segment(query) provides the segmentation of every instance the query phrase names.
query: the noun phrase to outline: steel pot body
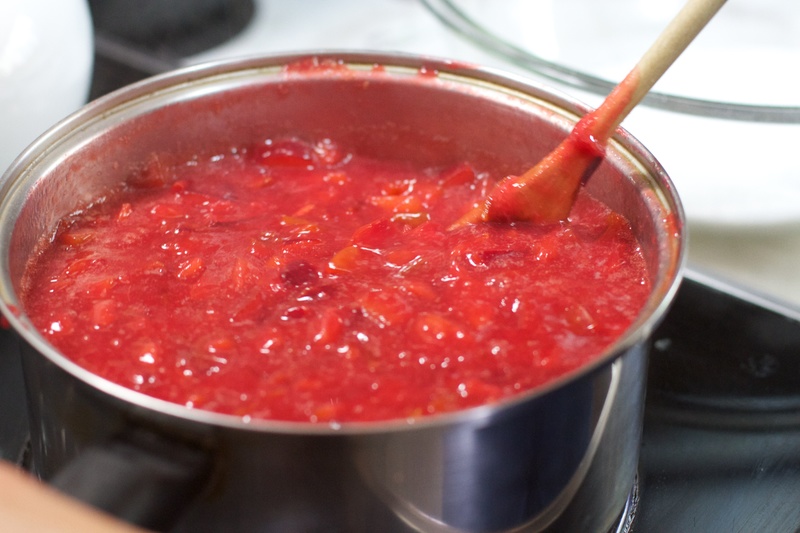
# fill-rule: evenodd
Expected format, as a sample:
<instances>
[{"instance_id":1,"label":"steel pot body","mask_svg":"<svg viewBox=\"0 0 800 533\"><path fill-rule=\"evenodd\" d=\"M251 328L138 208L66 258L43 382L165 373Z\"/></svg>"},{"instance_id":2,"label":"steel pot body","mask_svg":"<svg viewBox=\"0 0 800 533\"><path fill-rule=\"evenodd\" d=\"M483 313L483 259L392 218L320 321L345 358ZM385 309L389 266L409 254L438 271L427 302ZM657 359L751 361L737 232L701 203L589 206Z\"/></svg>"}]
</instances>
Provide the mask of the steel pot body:
<instances>
[{"instance_id":1,"label":"steel pot body","mask_svg":"<svg viewBox=\"0 0 800 533\"><path fill-rule=\"evenodd\" d=\"M42 339L28 321L16 296L26 261L43 235L50 235L58 219L140 169L153 155L168 161L176 154L205 153L260 138L292 135L310 139L331 138L349 148L375 157L409 159L425 165L445 165L466 160L499 174L516 173L536 162L562 139L585 109L562 95L492 71L418 57L344 53L254 58L195 67L139 83L96 101L46 133L21 156L3 178L0 191L0 247L4 260L0 282L4 312L24 341L24 363L32 423L32 466L46 480L95 449L136 432L166 443L169 466L196 452L199 460L183 466L190 473L177 483L196 486L198 493L186 510L161 509L175 520L162 528L180 531L533 531L554 530L607 531L617 526L634 484L641 426L648 336L667 308L680 280L684 246L682 210L669 180L657 162L637 141L621 130L611 144L607 158L587 185L593 194L629 218L642 246L654 282L651 297L631 330L594 363L543 388L499 404L418 420L361 424L323 425L247 420L194 410L150 398L106 381L73 364Z\"/></svg>"}]
</instances>

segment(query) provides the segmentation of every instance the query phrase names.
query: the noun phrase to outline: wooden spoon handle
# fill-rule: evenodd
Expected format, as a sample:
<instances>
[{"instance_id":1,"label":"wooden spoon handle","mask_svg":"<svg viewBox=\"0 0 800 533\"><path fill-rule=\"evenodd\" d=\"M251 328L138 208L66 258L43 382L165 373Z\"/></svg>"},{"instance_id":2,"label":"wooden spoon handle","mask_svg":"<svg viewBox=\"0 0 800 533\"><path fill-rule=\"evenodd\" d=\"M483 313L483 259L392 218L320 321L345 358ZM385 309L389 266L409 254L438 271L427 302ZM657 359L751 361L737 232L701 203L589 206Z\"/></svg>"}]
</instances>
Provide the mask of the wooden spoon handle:
<instances>
[{"instance_id":1,"label":"wooden spoon handle","mask_svg":"<svg viewBox=\"0 0 800 533\"><path fill-rule=\"evenodd\" d=\"M69 498L33 478L8 462L0 461L0 531L16 531L30 533L46 533L50 532L71 533L145 533L143 530L119 521L90 507Z\"/></svg>"},{"instance_id":2,"label":"wooden spoon handle","mask_svg":"<svg viewBox=\"0 0 800 533\"><path fill-rule=\"evenodd\" d=\"M689 0L671 21L641 58L629 75L637 76L636 85L628 102L617 118L616 123L611 129L613 131L642 99L726 2L726 0Z\"/></svg>"}]
</instances>

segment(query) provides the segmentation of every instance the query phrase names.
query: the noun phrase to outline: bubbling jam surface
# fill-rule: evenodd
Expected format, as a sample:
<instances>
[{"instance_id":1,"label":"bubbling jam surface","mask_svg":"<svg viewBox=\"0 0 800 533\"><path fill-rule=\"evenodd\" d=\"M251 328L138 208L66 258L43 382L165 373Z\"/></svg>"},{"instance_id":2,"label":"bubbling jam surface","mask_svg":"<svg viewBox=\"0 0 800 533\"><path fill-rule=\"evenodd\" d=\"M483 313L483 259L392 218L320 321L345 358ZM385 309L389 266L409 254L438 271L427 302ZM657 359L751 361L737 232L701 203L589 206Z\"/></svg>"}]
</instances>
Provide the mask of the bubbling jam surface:
<instances>
[{"instance_id":1,"label":"bubbling jam surface","mask_svg":"<svg viewBox=\"0 0 800 533\"><path fill-rule=\"evenodd\" d=\"M371 421L425 416L498 401L546 383L593 360L631 325L649 295L650 281L638 245L626 220L582 191L567 222L548 225L483 223L447 230L472 204L482 201L494 180L468 166L420 169L397 161L377 161L346 152L328 139L313 144L285 138L269 141L166 168L156 158L139 176L61 221L54 236L28 264L22 297L25 310L45 338L76 363L98 375L142 393L183 405L253 419L322 422Z\"/></svg>"}]
</instances>

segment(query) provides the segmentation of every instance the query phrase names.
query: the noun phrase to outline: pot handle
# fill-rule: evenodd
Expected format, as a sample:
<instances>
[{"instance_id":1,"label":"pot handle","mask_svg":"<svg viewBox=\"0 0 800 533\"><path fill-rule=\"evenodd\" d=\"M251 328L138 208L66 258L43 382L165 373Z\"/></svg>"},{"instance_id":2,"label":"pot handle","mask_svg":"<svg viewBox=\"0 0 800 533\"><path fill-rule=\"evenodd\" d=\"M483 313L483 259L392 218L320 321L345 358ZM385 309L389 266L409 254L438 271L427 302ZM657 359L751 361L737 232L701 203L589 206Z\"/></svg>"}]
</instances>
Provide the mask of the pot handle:
<instances>
[{"instance_id":1,"label":"pot handle","mask_svg":"<svg viewBox=\"0 0 800 533\"><path fill-rule=\"evenodd\" d=\"M207 483L212 468L209 451L167 438L143 429L133 429L100 445L89 447L54 476L49 483L64 493L132 524L156 531L168 531Z\"/></svg>"}]
</instances>

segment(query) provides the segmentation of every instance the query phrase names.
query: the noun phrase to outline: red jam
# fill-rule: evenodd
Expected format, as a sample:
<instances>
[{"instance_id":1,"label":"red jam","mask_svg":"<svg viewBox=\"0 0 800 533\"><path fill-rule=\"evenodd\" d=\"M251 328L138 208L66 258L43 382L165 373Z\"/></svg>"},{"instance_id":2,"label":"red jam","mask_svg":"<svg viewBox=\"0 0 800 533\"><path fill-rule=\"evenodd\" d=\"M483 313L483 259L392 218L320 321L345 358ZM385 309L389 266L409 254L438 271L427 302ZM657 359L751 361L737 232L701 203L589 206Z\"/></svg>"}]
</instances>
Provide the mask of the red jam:
<instances>
[{"instance_id":1,"label":"red jam","mask_svg":"<svg viewBox=\"0 0 800 533\"><path fill-rule=\"evenodd\" d=\"M273 140L166 169L155 161L137 178L62 221L54 237L28 265L23 306L43 335L73 361L94 373L142 393L187 406L256 419L326 422L368 421L424 416L494 402L541 385L591 361L625 331L640 311L651 287L638 245L626 220L581 191L568 222L549 225L480 223L449 231L449 226L492 187L492 179L466 165L443 169L421 169L395 161L378 161L347 153L328 139L314 144L290 140Z\"/></svg>"}]
</instances>

